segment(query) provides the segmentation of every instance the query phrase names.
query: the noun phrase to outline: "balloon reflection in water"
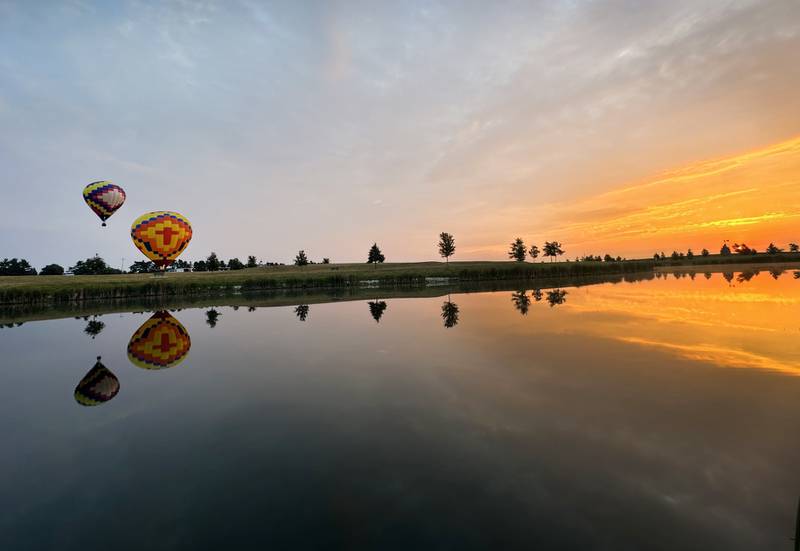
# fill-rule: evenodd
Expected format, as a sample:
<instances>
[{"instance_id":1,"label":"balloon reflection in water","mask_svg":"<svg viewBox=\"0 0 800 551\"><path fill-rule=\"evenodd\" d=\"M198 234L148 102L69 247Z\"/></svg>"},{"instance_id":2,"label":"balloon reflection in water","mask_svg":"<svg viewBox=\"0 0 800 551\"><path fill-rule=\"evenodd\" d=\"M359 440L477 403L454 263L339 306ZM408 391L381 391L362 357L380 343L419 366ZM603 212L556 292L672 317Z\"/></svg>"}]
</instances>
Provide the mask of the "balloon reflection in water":
<instances>
[{"instance_id":1,"label":"balloon reflection in water","mask_svg":"<svg viewBox=\"0 0 800 551\"><path fill-rule=\"evenodd\" d=\"M136 366L146 369L163 369L172 367L180 363L186 356L191 346L191 341L188 333L182 324L167 311L159 311L144 323L132 336L127 348L129 360Z\"/></svg>"},{"instance_id":2,"label":"balloon reflection in water","mask_svg":"<svg viewBox=\"0 0 800 551\"><path fill-rule=\"evenodd\" d=\"M78 384L74 392L74 397L77 402L84 406L96 406L108 401L115 397L119 391L120 385L118 378L100 362L101 358L99 355L96 363L92 368L81 380Z\"/></svg>"}]
</instances>

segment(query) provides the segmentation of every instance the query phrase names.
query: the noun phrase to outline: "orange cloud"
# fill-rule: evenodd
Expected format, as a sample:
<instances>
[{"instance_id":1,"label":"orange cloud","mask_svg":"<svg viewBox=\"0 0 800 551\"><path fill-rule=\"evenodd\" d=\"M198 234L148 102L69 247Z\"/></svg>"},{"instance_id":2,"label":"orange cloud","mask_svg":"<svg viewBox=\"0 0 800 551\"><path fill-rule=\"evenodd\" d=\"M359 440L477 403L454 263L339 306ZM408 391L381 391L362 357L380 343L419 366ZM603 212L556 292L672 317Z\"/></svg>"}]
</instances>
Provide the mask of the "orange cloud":
<instances>
[{"instance_id":1,"label":"orange cloud","mask_svg":"<svg viewBox=\"0 0 800 551\"><path fill-rule=\"evenodd\" d=\"M536 222L529 225L529 234L537 241L556 238L565 243L569 256L609 253L631 256L648 256L655 251L665 251L707 248L715 252L725 240L743 242L762 250L771 241L784 248L788 242L800 240L800 136L765 148L726 158L702 161L658 176L642 183L609 191L572 204L551 204L540 208Z\"/></svg>"}]
</instances>

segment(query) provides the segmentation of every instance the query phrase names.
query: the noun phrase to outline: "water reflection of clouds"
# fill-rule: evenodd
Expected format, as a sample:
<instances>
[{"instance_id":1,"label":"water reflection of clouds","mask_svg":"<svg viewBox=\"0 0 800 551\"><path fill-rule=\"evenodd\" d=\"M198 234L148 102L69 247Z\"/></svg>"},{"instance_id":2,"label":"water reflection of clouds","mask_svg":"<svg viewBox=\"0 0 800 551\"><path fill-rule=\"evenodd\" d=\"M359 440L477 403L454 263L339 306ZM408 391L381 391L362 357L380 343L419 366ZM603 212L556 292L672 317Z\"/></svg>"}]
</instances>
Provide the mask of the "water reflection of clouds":
<instances>
[{"instance_id":1,"label":"water reflection of clouds","mask_svg":"<svg viewBox=\"0 0 800 551\"><path fill-rule=\"evenodd\" d=\"M696 279L659 277L657 283L626 285L598 285L581 288L560 312L561 316L549 318L546 327L537 326L537 331L564 332L602 337L633 345L655 349L689 359L726 367L746 367L772 370L794 375L800 374L800 352L791 333L799 330L800 289L792 278L774 278L773 271L750 271L747 277L741 278L732 273L730 278L743 281L743 285L728 286L726 278Z\"/></svg>"}]
</instances>

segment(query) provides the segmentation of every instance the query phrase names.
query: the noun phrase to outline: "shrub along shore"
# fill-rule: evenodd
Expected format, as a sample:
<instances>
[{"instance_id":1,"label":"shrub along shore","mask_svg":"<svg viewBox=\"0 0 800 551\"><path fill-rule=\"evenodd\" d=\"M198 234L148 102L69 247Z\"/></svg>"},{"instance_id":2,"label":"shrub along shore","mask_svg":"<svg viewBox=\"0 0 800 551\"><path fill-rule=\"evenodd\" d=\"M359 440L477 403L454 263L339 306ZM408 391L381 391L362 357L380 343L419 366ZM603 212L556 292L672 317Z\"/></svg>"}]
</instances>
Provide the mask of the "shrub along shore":
<instances>
[{"instance_id":1,"label":"shrub along shore","mask_svg":"<svg viewBox=\"0 0 800 551\"><path fill-rule=\"evenodd\" d=\"M367 287L423 286L448 282L468 282L502 280L531 280L642 272L653 272L654 260L634 260L618 262L551 262L533 263L508 261L502 262L442 262L363 264L319 264L304 266L277 266L221 272L180 272L161 275L142 274L68 276L26 276L0 277L0 304L40 304L142 297L197 296L241 292L305 289L321 289Z\"/></svg>"},{"instance_id":2,"label":"shrub along shore","mask_svg":"<svg viewBox=\"0 0 800 551\"><path fill-rule=\"evenodd\" d=\"M800 254L783 253L778 255L713 255L691 259L656 261L652 259L615 261L520 262L515 261L390 263L376 264L318 264L303 266L276 266L220 272L178 272L161 275L139 274L69 276L22 276L0 277L0 304L45 304L92 300L111 300L146 297L211 296L229 293L302 289L322 289L414 286L421 287L446 283L516 280L547 280L598 275L627 274L688 267L800 262Z\"/></svg>"}]
</instances>

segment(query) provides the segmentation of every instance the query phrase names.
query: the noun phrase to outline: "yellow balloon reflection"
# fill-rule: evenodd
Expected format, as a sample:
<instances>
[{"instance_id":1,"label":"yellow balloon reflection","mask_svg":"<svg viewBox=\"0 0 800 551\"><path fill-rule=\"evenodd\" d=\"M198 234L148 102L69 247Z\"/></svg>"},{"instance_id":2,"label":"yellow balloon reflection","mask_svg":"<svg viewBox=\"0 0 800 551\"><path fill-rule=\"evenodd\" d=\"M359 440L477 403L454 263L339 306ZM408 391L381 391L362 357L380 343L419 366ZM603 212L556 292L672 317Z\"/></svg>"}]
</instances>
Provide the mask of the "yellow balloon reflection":
<instances>
[{"instance_id":1,"label":"yellow balloon reflection","mask_svg":"<svg viewBox=\"0 0 800 551\"><path fill-rule=\"evenodd\" d=\"M191 346L191 341L188 333L182 324L167 311L158 311L149 319L134 333L129 342L127 350L129 360L138 367L146 369L165 369L177 365L185 359Z\"/></svg>"},{"instance_id":2,"label":"yellow balloon reflection","mask_svg":"<svg viewBox=\"0 0 800 551\"><path fill-rule=\"evenodd\" d=\"M114 398L119 391L120 385L118 378L100 362L101 358L99 355L96 363L92 368L81 380L78 384L74 392L74 398L80 405L87 406L95 406L106 402Z\"/></svg>"}]
</instances>

